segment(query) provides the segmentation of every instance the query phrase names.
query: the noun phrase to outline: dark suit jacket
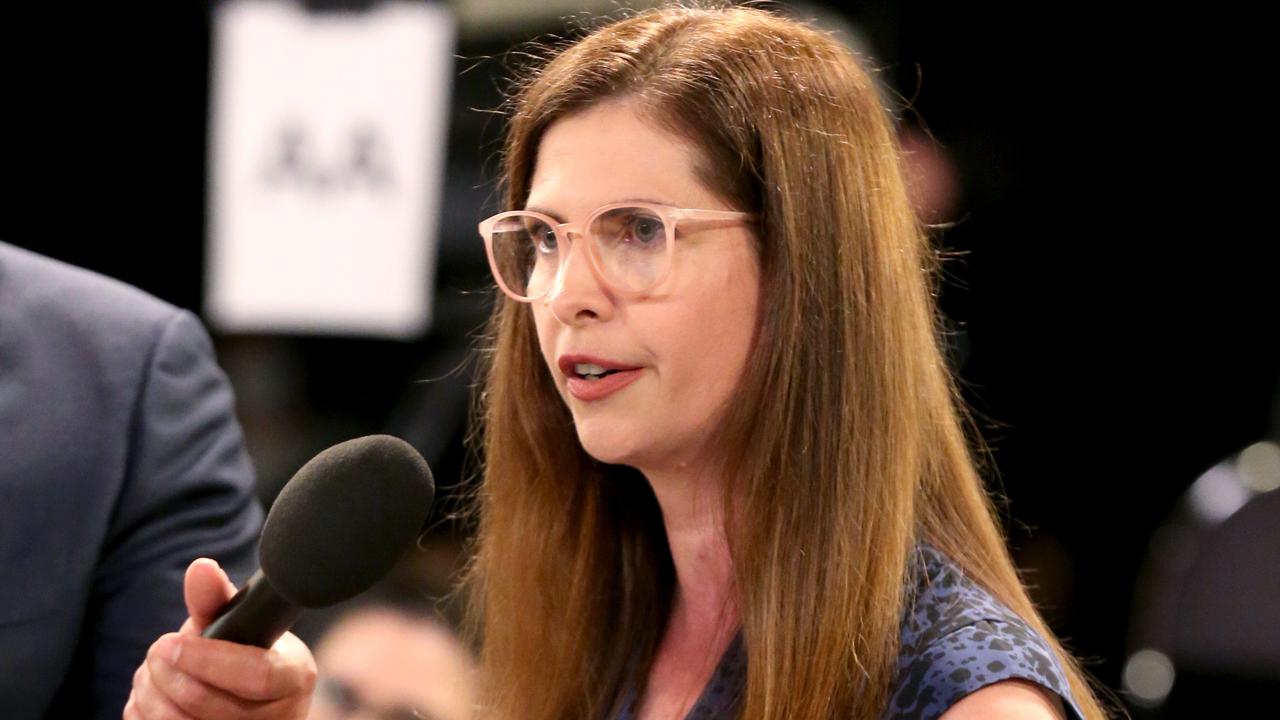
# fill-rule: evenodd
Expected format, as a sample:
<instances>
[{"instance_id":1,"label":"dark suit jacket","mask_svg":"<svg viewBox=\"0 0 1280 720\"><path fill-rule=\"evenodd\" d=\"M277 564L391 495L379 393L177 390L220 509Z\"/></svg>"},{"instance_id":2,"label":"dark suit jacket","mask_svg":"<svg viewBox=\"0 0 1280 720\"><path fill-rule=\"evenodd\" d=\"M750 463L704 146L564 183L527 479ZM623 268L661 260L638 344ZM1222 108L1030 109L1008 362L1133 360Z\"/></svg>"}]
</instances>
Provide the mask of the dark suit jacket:
<instances>
[{"instance_id":1,"label":"dark suit jacket","mask_svg":"<svg viewBox=\"0 0 1280 720\"><path fill-rule=\"evenodd\" d=\"M151 642L186 619L181 583L185 567L197 556L212 556L229 567L238 581L252 569L262 514L253 494L253 475L234 414L231 389L215 362L209 338L195 317L121 283L0 243L0 714L5 718L119 718L133 675Z\"/></svg>"}]
</instances>

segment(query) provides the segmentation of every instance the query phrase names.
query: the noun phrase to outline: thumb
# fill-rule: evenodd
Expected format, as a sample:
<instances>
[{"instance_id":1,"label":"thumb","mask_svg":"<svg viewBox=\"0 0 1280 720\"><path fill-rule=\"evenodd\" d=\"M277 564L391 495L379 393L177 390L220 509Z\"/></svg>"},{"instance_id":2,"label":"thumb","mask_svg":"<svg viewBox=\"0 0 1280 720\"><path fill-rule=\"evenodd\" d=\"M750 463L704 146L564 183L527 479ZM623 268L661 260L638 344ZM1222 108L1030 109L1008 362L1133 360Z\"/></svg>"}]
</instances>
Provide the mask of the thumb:
<instances>
[{"instance_id":1,"label":"thumb","mask_svg":"<svg viewBox=\"0 0 1280 720\"><path fill-rule=\"evenodd\" d=\"M181 631L185 634L199 634L218 614L235 593L236 587L214 559L201 558L192 562L186 572L184 582L184 597L189 616Z\"/></svg>"}]
</instances>

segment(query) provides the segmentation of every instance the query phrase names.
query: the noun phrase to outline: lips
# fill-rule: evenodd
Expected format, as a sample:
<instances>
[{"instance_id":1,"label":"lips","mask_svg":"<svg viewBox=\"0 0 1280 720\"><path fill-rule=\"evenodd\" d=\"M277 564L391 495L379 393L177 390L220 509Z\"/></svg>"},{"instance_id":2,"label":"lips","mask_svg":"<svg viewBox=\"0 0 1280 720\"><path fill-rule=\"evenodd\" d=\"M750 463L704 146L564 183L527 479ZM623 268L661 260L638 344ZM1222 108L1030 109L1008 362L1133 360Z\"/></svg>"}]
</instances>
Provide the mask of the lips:
<instances>
[{"instance_id":1,"label":"lips","mask_svg":"<svg viewBox=\"0 0 1280 720\"><path fill-rule=\"evenodd\" d=\"M559 357L557 362L558 366L564 375L569 378L580 377L575 366L582 365L591 365L598 366L606 371L626 371L639 369L639 366L629 364L604 358L582 354L567 354Z\"/></svg>"},{"instance_id":2,"label":"lips","mask_svg":"<svg viewBox=\"0 0 1280 720\"><path fill-rule=\"evenodd\" d=\"M568 379L567 384L570 394L582 401L594 401L602 399L620 390L638 379L644 368L617 361L593 356L578 354L561 355L557 363L561 371ZM593 366L604 371L603 376L593 379L586 378L578 373L579 366Z\"/></svg>"}]
</instances>

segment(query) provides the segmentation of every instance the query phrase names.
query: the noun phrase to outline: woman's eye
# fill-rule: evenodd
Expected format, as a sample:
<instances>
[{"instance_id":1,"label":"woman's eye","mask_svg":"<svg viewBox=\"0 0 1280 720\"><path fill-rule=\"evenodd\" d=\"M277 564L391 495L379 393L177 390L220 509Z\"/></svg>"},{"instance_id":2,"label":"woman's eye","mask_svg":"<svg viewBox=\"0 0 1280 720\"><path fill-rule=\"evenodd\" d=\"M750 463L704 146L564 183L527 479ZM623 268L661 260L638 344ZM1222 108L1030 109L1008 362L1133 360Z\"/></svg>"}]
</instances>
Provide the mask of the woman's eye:
<instances>
[{"instance_id":1,"label":"woman's eye","mask_svg":"<svg viewBox=\"0 0 1280 720\"><path fill-rule=\"evenodd\" d=\"M549 228L545 228L534 233L534 238L539 252L548 254L556 252L558 245L557 239L554 231Z\"/></svg>"},{"instance_id":2,"label":"woman's eye","mask_svg":"<svg viewBox=\"0 0 1280 720\"><path fill-rule=\"evenodd\" d=\"M665 238L665 231L662 222L657 218L646 216L635 216L631 224L631 234L636 242L647 245L663 242Z\"/></svg>"}]
</instances>

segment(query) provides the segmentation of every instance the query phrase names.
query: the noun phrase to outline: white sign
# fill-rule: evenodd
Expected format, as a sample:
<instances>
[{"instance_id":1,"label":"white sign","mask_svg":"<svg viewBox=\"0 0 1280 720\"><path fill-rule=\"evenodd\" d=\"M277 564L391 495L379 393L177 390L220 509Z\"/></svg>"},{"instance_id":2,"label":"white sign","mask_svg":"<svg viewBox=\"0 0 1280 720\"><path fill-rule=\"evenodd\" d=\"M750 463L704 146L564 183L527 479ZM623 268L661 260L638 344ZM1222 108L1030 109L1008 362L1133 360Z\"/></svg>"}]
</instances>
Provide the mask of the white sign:
<instances>
[{"instance_id":1,"label":"white sign","mask_svg":"<svg viewBox=\"0 0 1280 720\"><path fill-rule=\"evenodd\" d=\"M310 13L295 3L237 1L215 5L210 158L210 219L206 307L211 323L225 331L327 333L412 338L426 331L430 318L453 57L454 22L443 3L379 3L367 12Z\"/></svg>"}]
</instances>

